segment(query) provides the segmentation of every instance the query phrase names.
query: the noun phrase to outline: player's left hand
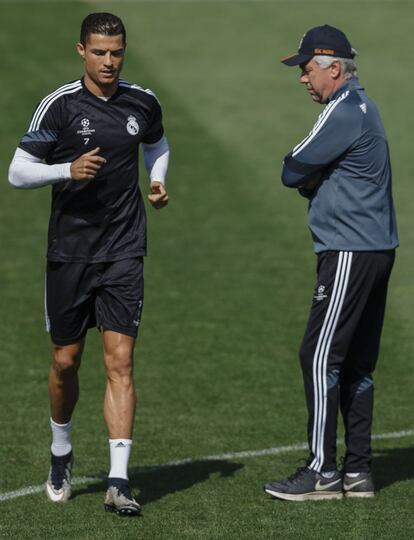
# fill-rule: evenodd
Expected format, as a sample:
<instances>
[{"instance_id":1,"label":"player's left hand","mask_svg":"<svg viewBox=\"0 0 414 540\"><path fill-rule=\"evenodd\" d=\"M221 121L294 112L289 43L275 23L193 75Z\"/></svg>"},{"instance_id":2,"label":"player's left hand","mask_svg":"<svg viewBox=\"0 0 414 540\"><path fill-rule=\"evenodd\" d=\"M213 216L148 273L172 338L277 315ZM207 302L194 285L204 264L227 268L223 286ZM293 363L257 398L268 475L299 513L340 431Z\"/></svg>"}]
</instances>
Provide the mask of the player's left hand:
<instances>
[{"instance_id":1,"label":"player's left hand","mask_svg":"<svg viewBox=\"0 0 414 540\"><path fill-rule=\"evenodd\" d=\"M165 207L168 203L168 195L162 182L152 181L150 185L150 189L151 193L148 196L148 198L154 208L159 209Z\"/></svg>"}]
</instances>

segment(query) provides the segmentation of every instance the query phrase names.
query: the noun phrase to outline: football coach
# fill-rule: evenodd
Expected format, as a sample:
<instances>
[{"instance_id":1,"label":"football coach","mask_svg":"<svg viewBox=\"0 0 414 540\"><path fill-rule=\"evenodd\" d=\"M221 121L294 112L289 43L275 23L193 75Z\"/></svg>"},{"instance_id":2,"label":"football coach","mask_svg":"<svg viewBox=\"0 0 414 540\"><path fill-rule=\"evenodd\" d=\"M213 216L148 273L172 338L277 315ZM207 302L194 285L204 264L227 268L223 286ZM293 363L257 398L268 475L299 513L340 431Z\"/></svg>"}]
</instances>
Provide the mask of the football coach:
<instances>
[{"instance_id":1,"label":"football coach","mask_svg":"<svg viewBox=\"0 0 414 540\"><path fill-rule=\"evenodd\" d=\"M367 96L358 80L354 58L356 53L343 31L327 25L310 29L302 38L298 53L281 60L286 66L300 66L300 83L304 85L313 101L325 105L310 133L288 153L283 162L282 181L285 186L298 189L299 193L309 199L308 220L317 257L317 279L308 322L300 351L308 413L308 438L310 453L306 465L286 479L267 484L264 491L277 498L294 501L342 498L343 494L352 497L369 497L374 495L374 486L371 474L371 431L373 408L373 373L378 358L388 284L398 241L391 187L391 169L388 142L377 107ZM336 438L338 403L344 420L346 450L342 472L337 470L336 455Z\"/></svg>"}]
</instances>

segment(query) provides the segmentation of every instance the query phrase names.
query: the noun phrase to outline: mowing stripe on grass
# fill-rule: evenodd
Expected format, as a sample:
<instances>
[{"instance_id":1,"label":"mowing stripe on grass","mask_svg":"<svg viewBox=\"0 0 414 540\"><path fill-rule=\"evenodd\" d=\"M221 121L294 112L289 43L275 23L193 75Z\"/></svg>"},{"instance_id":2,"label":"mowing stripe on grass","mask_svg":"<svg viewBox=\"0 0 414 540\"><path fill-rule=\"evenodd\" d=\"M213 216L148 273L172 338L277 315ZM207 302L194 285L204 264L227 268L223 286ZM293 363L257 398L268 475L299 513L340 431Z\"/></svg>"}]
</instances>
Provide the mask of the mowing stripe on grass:
<instances>
[{"instance_id":1,"label":"mowing stripe on grass","mask_svg":"<svg viewBox=\"0 0 414 540\"><path fill-rule=\"evenodd\" d=\"M147 472L154 470L200 462L212 461L228 459L257 457L287 453L307 449L308 443L297 443L297 444L250 451L232 452L195 458L189 458L168 462L164 464L159 464L133 468L130 472L132 476L141 472ZM44 484L35 486L29 486L21 489L0 494L0 502L3 502L27 495L36 494L44 491ZM414 436L414 429L404 431L383 433L371 436L373 440L397 439ZM98 475L89 477L75 477L72 481L72 485L96 483L106 480L106 475ZM344 444L339 439L337 444Z\"/></svg>"}]
</instances>

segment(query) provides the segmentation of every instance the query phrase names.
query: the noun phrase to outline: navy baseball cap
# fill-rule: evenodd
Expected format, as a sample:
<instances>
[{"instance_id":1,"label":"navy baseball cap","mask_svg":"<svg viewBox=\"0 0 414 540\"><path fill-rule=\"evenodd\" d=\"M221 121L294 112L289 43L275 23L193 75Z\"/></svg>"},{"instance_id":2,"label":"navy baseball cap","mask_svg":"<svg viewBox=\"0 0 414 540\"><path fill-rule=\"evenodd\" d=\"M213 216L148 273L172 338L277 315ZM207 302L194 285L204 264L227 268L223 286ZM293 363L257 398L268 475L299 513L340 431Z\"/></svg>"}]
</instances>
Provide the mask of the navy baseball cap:
<instances>
[{"instance_id":1,"label":"navy baseball cap","mask_svg":"<svg viewBox=\"0 0 414 540\"><path fill-rule=\"evenodd\" d=\"M305 33L299 45L298 53L294 54L282 59L281 62L288 66L295 66L307 62L316 55L324 55L342 58L353 58L355 55L352 49L351 45L346 36L342 31L329 25L324 25L310 29Z\"/></svg>"}]
</instances>

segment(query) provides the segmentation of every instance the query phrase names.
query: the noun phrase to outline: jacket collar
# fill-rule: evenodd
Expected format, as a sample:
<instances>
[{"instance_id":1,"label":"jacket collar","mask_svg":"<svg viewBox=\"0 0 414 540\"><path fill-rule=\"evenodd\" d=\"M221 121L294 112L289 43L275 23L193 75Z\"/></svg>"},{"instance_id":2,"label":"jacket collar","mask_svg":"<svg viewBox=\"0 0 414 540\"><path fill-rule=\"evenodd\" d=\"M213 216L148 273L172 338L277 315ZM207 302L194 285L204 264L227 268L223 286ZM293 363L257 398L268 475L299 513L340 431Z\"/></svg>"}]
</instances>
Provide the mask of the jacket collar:
<instances>
[{"instance_id":1,"label":"jacket collar","mask_svg":"<svg viewBox=\"0 0 414 540\"><path fill-rule=\"evenodd\" d=\"M337 98L342 94L347 91L358 90L363 90L363 88L357 78L354 78L350 79L340 87L332 94L330 95L328 99L328 103Z\"/></svg>"}]
</instances>

